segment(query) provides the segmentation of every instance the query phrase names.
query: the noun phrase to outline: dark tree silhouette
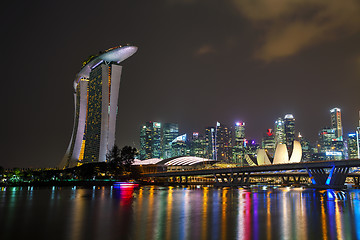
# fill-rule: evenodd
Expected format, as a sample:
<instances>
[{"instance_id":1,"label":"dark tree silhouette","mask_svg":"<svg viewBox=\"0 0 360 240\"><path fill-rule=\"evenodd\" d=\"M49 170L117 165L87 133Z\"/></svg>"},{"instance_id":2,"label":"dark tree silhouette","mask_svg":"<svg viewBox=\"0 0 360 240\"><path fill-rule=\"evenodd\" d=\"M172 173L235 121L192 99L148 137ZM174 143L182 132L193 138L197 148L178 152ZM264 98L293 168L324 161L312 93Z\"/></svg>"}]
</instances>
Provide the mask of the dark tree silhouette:
<instances>
[{"instance_id":1,"label":"dark tree silhouette","mask_svg":"<svg viewBox=\"0 0 360 240\"><path fill-rule=\"evenodd\" d=\"M119 164L121 161L120 154L120 150L117 145L114 145L111 150L110 149L106 155L106 159L108 163L113 163L111 162Z\"/></svg>"},{"instance_id":2,"label":"dark tree silhouette","mask_svg":"<svg viewBox=\"0 0 360 240\"><path fill-rule=\"evenodd\" d=\"M112 149L106 154L106 159L109 165L109 168L111 172L117 176L118 176L125 171L130 173L131 169L131 166L134 161L135 156L137 151L136 148L134 148L129 146L125 146L120 150L115 144Z\"/></svg>"},{"instance_id":3,"label":"dark tree silhouette","mask_svg":"<svg viewBox=\"0 0 360 240\"><path fill-rule=\"evenodd\" d=\"M124 170L129 171L130 171L131 166L134 162L134 159L137 152L137 149L130 146L124 146L121 150L121 154L120 156L122 164L124 168Z\"/></svg>"}]
</instances>

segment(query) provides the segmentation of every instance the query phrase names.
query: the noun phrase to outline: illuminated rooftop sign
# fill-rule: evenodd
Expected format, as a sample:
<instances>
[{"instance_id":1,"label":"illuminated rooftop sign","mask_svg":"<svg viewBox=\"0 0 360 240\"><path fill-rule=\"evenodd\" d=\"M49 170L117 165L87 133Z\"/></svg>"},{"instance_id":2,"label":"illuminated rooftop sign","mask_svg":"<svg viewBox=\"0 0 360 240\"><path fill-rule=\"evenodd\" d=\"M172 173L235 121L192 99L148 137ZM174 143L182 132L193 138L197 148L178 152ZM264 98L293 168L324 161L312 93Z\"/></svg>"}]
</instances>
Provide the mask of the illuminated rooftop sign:
<instances>
[{"instance_id":1,"label":"illuminated rooftop sign","mask_svg":"<svg viewBox=\"0 0 360 240\"><path fill-rule=\"evenodd\" d=\"M326 156L342 156L342 152L338 152L335 151L331 152L326 152Z\"/></svg>"}]
</instances>

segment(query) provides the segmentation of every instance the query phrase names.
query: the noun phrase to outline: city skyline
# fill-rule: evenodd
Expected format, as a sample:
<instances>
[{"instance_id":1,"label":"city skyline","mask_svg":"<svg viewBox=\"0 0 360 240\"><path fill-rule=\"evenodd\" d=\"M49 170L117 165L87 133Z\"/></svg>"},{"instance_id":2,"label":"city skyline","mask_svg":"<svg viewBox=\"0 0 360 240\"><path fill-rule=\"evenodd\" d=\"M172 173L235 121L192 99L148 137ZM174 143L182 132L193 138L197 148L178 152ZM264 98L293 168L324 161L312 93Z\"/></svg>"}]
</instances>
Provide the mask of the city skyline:
<instances>
[{"instance_id":1,"label":"city skyline","mask_svg":"<svg viewBox=\"0 0 360 240\"><path fill-rule=\"evenodd\" d=\"M194 132L218 122L229 125L236 121L246 122L248 135L260 141L265 129L273 128L273 122L280 116L292 113L303 136L314 142L319 130L326 126L330 127L328 111L336 106L342 110L343 135L353 132L358 125L358 112L360 108L360 46L360 2L353 0L345 2L330 1L325 4L321 1L304 1L300 6L298 2L278 1L269 6L267 1L230 1L221 3L214 1L175 1L165 0L156 2L126 1L112 3L105 1L92 4L56 2L8 2L4 5L1 24L5 38L2 62L4 73L3 78L5 93L1 96L5 122L3 133L3 156L0 161L0 165L6 168L19 167L55 167L62 158L72 132L74 111L73 92L71 80L80 69L85 57L121 43L128 43L140 47L136 57L128 59L124 64L118 105L123 117L117 118L116 133L116 144L120 146L129 145L138 147L139 126L146 121L177 122L183 132ZM87 17L78 17L80 12Z\"/></svg>"},{"instance_id":2,"label":"city skyline","mask_svg":"<svg viewBox=\"0 0 360 240\"><path fill-rule=\"evenodd\" d=\"M318 130L318 137L315 142L310 142L306 136L300 135L302 130L296 128L296 120L292 113L286 114L283 118L279 117L274 122L274 128L268 128L264 133L262 139L255 141L253 137L246 134L246 122L238 122L228 125L218 122L212 126L207 127L192 133L179 131L181 129L177 123L168 123L154 122L150 121L141 126L141 131L139 140L140 146L138 158L141 160L152 159L164 159L185 156L191 156L215 160L243 165L249 158L256 158L259 153L262 157L265 153L272 163L278 149L287 150L289 156L300 148L303 154L298 159L305 162L309 161L336 160L358 158L360 157L360 142L359 133L360 125L351 132L343 135L342 128L341 108L334 108L329 110L329 126L325 126ZM162 126L175 126L170 138L168 127ZM163 154L164 149L171 154Z\"/></svg>"}]
</instances>

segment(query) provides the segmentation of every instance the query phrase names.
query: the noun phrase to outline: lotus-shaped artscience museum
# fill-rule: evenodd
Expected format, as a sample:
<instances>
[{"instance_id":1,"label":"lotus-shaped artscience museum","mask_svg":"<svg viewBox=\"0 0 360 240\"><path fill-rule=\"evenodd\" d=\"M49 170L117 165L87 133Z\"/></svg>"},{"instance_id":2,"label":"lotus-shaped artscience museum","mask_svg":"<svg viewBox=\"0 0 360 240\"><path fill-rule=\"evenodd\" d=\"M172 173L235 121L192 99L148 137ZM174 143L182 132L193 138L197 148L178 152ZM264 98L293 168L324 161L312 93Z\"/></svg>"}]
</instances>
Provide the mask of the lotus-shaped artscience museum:
<instances>
[{"instance_id":1,"label":"lotus-shaped artscience museum","mask_svg":"<svg viewBox=\"0 0 360 240\"><path fill-rule=\"evenodd\" d=\"M253 158L248 155L245 156L245 159L250 166L256 166L265 165L276 164L293 163L297 163L301 161L302 155L302 150L301 145L299 141L294 141L293 143L293 147L292 152L289 159L289 155L288 150L286 144L278 144L276 148L274 158L272 159L268 154L265 149L260 149L258 150L256 158Z\"/></svg>"}]
</instances>

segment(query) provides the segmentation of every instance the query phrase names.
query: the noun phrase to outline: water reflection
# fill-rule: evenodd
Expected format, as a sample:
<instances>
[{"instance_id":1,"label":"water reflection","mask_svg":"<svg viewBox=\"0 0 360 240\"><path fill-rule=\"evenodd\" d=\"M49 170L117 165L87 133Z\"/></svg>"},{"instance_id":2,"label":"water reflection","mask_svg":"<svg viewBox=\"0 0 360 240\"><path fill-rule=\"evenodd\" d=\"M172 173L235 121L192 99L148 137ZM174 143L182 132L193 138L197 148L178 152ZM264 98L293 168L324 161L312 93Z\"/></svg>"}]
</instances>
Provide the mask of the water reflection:
<instances>
[{"instance_id":1,"label":"water reflection","mask_svg":"<svg viewBox=\"0 0 360 240\"><path fill-rule=\"evenodd\" d=\"M52 239L268 239L360 239L360 190L350 190L343 192L330 190L324 191L316 191L311 189L291 188L258 188L244 189L201 187L166 187L146 186L136 189L129 187L99 187L83 188L79 187L59 188L0 188L0 239L36 238L40 239L50 235Z\"/></svg>"}]
</instances>

